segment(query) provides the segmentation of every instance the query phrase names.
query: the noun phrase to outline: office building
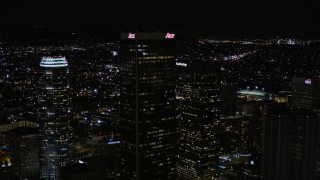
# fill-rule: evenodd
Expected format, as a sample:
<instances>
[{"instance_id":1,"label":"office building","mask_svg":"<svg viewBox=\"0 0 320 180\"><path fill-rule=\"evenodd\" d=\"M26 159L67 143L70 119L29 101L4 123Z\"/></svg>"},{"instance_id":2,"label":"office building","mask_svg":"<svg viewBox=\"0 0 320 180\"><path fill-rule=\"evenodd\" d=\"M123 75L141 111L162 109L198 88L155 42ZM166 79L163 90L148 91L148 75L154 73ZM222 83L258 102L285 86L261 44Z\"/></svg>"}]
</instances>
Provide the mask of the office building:
<instances>
[{"instance_id":1,"label":"office building","mask_svg":"<svg viewBox=\"0 0 320 180\"><path fill-rule=\"evenodd\" d=\"M234 83L230 83L223 81L221 84L220 90L221 92L221 116L235 116L236 112L237 95L236 84Z\"/></svg>"},{"instance_id":2,"label":"office building","mask_svg":"<svg viewBox=\"0 0 320 180\"><path fill-rule=\"evenodd\" d=\"M21 179L39 179L39 133L37 128L25 127L20 127L10 130L6 138L6 143L8 147L9 145L10 150L11 162L13 172Z\"/></svg>"},{"instance_id":3,"label":"office building","mask_svg":"<svg viewBox=\"0 0 320 180\"><path fill-rule=\"evenodd\" d=\"M275 180L290 179L295 180L306 179L317 179L318 160L319 144L319 123L320 119L319 115L311 111L302 109L291 110L277 107L278 108L269 108L265 116L264 122L263 143L262 180Z\"/></svg>"},{"instance_id":4,"label":"office building","mask_svg":"<svg viewBox=\"0 0 320 180\"><path fill-rule=\"evenodd\" d=\"M176 139L175 100L175 80L174 73L176 48L175 45L175 34L171 33L121 33L120 50L120 73L121 77L120 102L120 124L123 136L122 143L121 158L122 174L124 179L173 179L175 174L175 151Z\"/></svg>"},{"instance_id":5,"label":"office building","mask_svg":"<svg viewBox=\"0 0 320 180\"><path fill-rule=\"evenodd\" d=\"M289 96L289 106L292 108L316 109L320 110L320 79L318 78L299 78L296 77L292 78L292 87L293 91L292 92L292 96Z\"/></svg>"},{"instance_id":6,"label":"office building","mask_svg":"<svg viewBox=\"0 0 320 180\"><path fill-rule=\"evenodd\" d=\"M40 64L41 72L39 83L39 88L37 100L38 104L38 109L37 111L40 128L40 135L41 139L40 148L40 165L41 169L40 173L40 177L44 179L59 179L60 173L60 167L65 166L73 161L74 144L73 129L71 122L72 113L71 115L70 94L70 88L68 62L64 56L51 56L49 57L43 57Z\"/></svg>"},{"instance_id":7,"label":"office building","mask_svg":"<svg viewBox=\"0 0 320 180\"><path fill-rule=\"evenodd\" d=\"M177 89L176 87L177 97L177 110L178 132L178 142L177 169L178 177L182 179L211 179L218 177L219 153L220 150L219 143L217 139L218 128L220 119L220 110L221 106L220 101L220 68L218 63L209 63L199 62L182 65L178 64L177 68L178 76Z\"/></svg>"}]
</instances>

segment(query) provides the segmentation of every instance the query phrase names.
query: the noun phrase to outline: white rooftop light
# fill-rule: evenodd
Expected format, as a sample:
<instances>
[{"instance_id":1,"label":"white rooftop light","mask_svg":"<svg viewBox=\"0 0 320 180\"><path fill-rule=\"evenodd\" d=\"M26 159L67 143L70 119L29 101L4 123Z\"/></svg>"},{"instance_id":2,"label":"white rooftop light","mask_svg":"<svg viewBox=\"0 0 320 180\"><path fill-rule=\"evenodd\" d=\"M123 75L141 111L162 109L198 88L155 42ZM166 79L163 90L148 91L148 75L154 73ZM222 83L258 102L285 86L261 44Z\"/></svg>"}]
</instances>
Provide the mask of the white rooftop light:
<instances>
[{"instance_id":1,"label":"white rooftop light","mask_svg":"<svg viewBox=\"0 0 320 180\"><path fill-rule=\"evenodd\" d=\"M68 63L65 57L66 56L44 56L46 57L42 57L40 65L42 67L67 67L68 65Z\"/></svg>"}]
</instances>

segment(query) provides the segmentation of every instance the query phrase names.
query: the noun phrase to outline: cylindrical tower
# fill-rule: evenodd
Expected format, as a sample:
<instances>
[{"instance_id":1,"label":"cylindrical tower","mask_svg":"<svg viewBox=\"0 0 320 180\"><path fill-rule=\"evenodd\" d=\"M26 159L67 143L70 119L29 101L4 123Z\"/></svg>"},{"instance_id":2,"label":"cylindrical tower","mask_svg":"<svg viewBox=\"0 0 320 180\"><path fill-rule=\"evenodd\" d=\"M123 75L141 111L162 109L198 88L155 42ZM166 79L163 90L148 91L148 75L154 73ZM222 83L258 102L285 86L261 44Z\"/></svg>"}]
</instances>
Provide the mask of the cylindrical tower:
<instances>
[{"instance_id":1,"label":"cylindrical tower","mask_svg":"<svg viewBox=\"0 0 320 180\"><path fill-rule=\"evenodd\" d=\"M41 139L40 148L40 171L41 178L48 179L59 179L61 166L65 166L73 161L74 143L74 137L73 128L71 124L71 103L69 75L68 62L64 56L55 56L53 57L43 57L40 64L41 73L39 81L38 104L38 117L40 128Z\"/></svg>"}]
</instances>

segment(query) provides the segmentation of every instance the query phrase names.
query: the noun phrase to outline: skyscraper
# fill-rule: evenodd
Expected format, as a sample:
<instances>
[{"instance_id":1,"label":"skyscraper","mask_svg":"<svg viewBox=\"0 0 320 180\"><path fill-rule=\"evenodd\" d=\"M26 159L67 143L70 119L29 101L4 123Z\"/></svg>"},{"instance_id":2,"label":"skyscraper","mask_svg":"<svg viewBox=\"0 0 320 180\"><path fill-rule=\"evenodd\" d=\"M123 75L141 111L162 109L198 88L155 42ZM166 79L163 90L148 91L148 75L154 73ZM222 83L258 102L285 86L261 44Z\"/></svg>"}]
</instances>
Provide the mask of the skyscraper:
<instances>
[{"instance_id":1,"label":"skyscraper","mask_svg":"<svg viewBox=\"0 0 320 180\"><path fill-rule=\"evenodd\" d=\"M6 138L6 144L10 147L11 151L11 158L13 165L13 172L21 179L39 179L39 145L38 147L39 141L39 133L37 128L25 127L20 127L14 129L9 132Z\"/></svg>"},{"instance_id":2,"label":"skyscraper","mask_svg":"<svg viewBox=\"0 0 320 180\"><path fill-rule=\"evenodd\" d=\"M236 112L237 94L236 88L236 84L234 83L229 83L224 81L224 82L221 83L220 92L221 90L221 98L220 96L221 102L221 115L224 116L235 116Z\"/></svg>"},{"instance_id":3,"label":"skyscraper","mask_svg":"<svg viewBox=\"0 0 320 180\"><path fill-rule=\"evenodd\" d=\"M245 128L244 126L245 136L246 142L242 141L238 145L238 147L246 147L242 149L243 154L244 153L248 153L256 156L260 156L262 152L262 128L264 116L264 112L266 111L266 107L278 106L280 105L275 102L270 100L267 100L263 101L256 101L244 102L240 102L237 104L238 114L242 115L240 122L245 122ZM255 165L257 165L256 162Z\"/></svg>"},{"instance_id":4,"label":"skyscraper","mask_svg":"<svg viewBox=\"0 0 320 180\"><path fill-rule=\"evenodd\" d=\"M53 57L43 57L40 64L41 72L39 83L39 89L37 101L38 101L38 109L37 111L40 128L41 141L40 146L40 163L41 169L40 174L41 178L48 179L59 179L60 173L60 167L64 166L73 161L74 142L73 135L73 128L71 124L70 86L68 64L66 58L62 56L55 56Z\"/></svg>"},{"instance_id":5,"label":"skyscraper","mask_svg":"<svg viewBox=\"0 0 320 180\"><path fill-rule=\"evenodd\" d=\"M290 107L295 108L316 109L320 110L320 80L317 78L311 78L313 79L305 78L298 78L294 77L296 78L292 78L292 87L293 89L292 96L289 97L289 103Z\"/></svg>"},{"instance_id":6,"label":"skyscraper","mask_svg":"<svg viewBox=\"0 0 320 180\"><path fill-rule=\"evenodd\" d=\"M120 125L123 133L121 157L122 173L124 179L174 179L176 131L175 110L174 102L175 98L174 90L175 86L174 70L175 64L175 34L169 33L121 33L120 52L121 97L120 100Z\"/></svg>"},{"instance_id":7,"label":"skyscraper","mask_svg":"<svg viewBox=\"0 0 320 180\"><path fill-rule=\"evenodd\" d=\"M217 138L218 127L220 119L220 67L218 63L212 63L196 62L177 67L177 71L179 75L176 91L177 93L177 104L178 136L178 143L177 166L178 177L184 179L213 179L218 173L218 165L220 148Z\"/></svg>"},{"instance_id":8,"label":"skyscraper","mask_svg":"<svg viewBox=\"0 0 320 180\"><path fill-rule=\"evenodd\" d=\"M311 111L302 109L296 110L292 110L276 107L268 110L265 116L264 122L263 141L263 151L262 174L262 179L267 180L275 180L290 179L294 180L307 179L318 179L317 176L318 166L317 162L319 158L318 154L319 150L319 126L320 116Z\"/></svg>"}]
</instances>

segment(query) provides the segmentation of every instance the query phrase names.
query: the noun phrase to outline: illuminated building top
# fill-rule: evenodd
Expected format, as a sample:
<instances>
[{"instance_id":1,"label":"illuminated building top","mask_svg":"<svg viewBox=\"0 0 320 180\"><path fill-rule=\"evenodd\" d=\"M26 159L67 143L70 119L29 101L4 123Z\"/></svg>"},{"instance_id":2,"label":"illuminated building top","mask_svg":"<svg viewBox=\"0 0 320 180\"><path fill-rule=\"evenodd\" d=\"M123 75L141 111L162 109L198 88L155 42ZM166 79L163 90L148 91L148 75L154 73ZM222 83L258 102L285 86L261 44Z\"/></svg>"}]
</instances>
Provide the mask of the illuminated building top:
<instances>
[{"instance_id":1,"label":"illuminated building top","mask_svg":"<svg viewBox=\"0 0 320 180\"><path fill-rule=\"evenodd\" d=\"M312 80L310 79L306 79L305 82L305 84L309 84L308 85L312 84Z\"/></svg>"},{"instance_id":2,"label":"illuminated building top","mask_svg":"<svg viewBox=\"0 0 320 180\"><path fill-rule=\"evenodd\" d=\"M147 33L135 32L131 32L129 33L121 33L121 39L124 40L147 40L164 39L175 39L175 33L168 33L170 32L165 33L161 32L153 33Z\"/></svg>"},{"instance_id":3,"label":"illuminated building top","mask_svg":"<svg viewBox=\"0 0 320 180\"><path fill-rule=\"evenodd\" d=\"M65 57L63 56L44 56L46 57L42 57L40 65L42 67L67 67L68 65L68 63Z\"/></svg>"}]
</instances>

